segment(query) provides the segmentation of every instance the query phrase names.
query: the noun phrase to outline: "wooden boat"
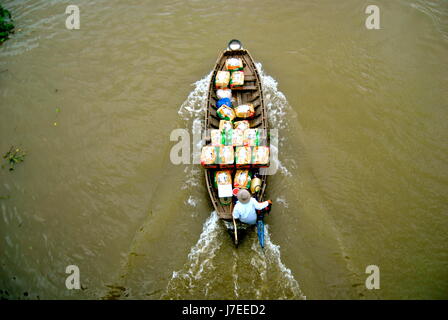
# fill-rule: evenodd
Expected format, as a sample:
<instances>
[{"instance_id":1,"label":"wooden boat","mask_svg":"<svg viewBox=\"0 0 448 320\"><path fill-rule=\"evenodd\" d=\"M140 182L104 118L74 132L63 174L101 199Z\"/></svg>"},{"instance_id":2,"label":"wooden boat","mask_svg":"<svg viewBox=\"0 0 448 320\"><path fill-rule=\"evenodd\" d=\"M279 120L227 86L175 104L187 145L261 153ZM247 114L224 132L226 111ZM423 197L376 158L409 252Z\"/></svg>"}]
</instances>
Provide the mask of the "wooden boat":
<instances>
[{"instance_id":1,"label":"wooden boat","mask_svg":"<svg viewBox=\"0 0 448 320\"><path fill-rule=\"evenodd\" d=\"M250 127L255 128L262 129L263 135L262 139L267 146L269 142L267 111L264 103L263 92L259 73L251 56L247 50L242 48L241 43L237 40L232 40L217 60L210 80L208 92L207 105L205 116L205 145L210 144L211 139L210 134L210 129L218 129L220 120L217 114L215 106L218 100L215 87L215 78L218 71L225 70L225 63L228 58L241 58L243 62L244 80L244 86L236 88L232 88L232 96L235 100L237 105L248 103L253 103L255 110L255 116L250 121ZM223 204L218 196L218 192L214 185L214 175L217 169L205 169L205 178L208 192L212 203L218 215L223 221L237 246L246 231L252 229L249 225L233 220L232 214L234 203L236 200L234 196L230 204ZM250 169L254 175L256 173L262 182L260 190L251 196L259 201L263 201L268 176L260 174L263 172L258 169ZM233 169L232 178L237 170Z\"/></svg>"}]
</instances>

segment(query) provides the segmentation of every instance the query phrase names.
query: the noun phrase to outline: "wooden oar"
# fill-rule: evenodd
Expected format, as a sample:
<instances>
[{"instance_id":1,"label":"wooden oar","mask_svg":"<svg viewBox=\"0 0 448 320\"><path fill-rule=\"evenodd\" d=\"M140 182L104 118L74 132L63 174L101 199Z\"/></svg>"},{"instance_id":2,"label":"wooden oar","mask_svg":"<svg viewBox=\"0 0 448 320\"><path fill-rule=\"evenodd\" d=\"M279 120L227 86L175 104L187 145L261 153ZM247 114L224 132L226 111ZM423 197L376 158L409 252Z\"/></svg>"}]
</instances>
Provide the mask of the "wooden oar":
<instances>
[{"instance_id":1,"label":"wooden oar","mask_svg":"<svg viewBox=\"0 0 448 320\"><path fill-rule=\"evenodd\" d=\"M234 231L235 245L238 246L238 242L237 227L236 222L232 215L233 222L234 226Z\"/></svg>"}]
</instances>

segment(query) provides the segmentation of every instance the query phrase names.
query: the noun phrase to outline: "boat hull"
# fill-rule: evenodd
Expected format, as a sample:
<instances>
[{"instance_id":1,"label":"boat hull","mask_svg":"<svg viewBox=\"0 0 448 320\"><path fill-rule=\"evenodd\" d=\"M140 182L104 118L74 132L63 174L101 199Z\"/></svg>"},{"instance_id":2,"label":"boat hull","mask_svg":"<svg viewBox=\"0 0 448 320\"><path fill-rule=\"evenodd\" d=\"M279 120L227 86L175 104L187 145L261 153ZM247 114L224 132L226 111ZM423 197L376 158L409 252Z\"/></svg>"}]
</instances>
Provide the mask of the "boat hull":
<instances>
[{"instance_id":1,"label":"boat hull","mask_svg":"<svg viewBox=\"0 0 448 320\"><path fill-rule=\"evenodd\" d=\"M232 95L238 105L249 103L253 104L255 109L255 116L250 121L250 128L258 128L265 135L263 138L267 146L269 141L268 129L267 112L264 101L261 79L253 59L247 50L243 49L235 50L226 49L218 58L211 77L209 85L206 110L205 115L205 137L203 142L205 146L211 142L210 129L218 129L220 119L217 114L215 106L218 100L214 83L217 72L225 69L225 63L228 58L241 58L244 65L244 73L245 79L244 86L237 88L232 88ZM214 175L217 169L205 169L205 180L210 199L217 213L237 245L248 231L253 227L236 220L234 225L232 214L235 199L229 204L223 204L220 200L218 196L217 190L214 186ZM258 192L251 195L259 201L263 201L267 182L267 176L260 174L259 169L251 169L253 174L256 173L261 180L261 186ZM237 241L234 233L236 223L238 239ZM234 174L235 169L232 169Z\"/></svg>"}]
</instances>

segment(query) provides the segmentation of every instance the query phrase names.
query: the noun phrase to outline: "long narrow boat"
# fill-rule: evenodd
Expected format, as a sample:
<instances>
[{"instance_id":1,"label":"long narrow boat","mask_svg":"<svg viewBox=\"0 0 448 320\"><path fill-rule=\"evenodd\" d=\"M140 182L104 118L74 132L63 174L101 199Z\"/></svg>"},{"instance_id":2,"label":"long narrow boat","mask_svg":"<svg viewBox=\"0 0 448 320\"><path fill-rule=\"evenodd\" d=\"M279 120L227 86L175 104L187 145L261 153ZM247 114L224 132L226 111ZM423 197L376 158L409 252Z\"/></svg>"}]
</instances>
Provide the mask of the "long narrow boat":
<instances>
[{"instance_id":1,"label":"long narrow boat","mask_svg":"<svg viewBox=\"0 0 448 320\"><path fill-rule=\"evenodd\" d=\"M232 40L217 60L210 80L208 92L207 105L205 116L205 130L206 128L205 144L209 144L211 140L210 133L210 129L218 129L220 120L217 114L215 106L218 100L215 87L215 78L218 71L225 70L225 63L228 58L239 58L243 60L244 84L242 87L232 88L232 96L237 105L249 103L253 104L255 109L255 115L250 121L250 128L258 128L263 133L265 144L269 143L267 111L264 104L263 92L259 73L251 56L247 50L242 48L241 43L237 40ZM214 175L217 169L205 169L205 178L208 192L212 203L218 215L223 221L229 232L237 245L248 229L250 231L249 225L233 220L232 214L235 198L228 204L223 204L218 196L218 192L214 185ZM263 175L263 171L259 169L250 169L252 174L256 174L261 179L262 183L258 192L251 195L259 201L262 201L266 190L267 176ZM235 169L233 169L233 177L235 173ZM237 231L235 235L235 226Z\"/></svg>"}]
</instances>

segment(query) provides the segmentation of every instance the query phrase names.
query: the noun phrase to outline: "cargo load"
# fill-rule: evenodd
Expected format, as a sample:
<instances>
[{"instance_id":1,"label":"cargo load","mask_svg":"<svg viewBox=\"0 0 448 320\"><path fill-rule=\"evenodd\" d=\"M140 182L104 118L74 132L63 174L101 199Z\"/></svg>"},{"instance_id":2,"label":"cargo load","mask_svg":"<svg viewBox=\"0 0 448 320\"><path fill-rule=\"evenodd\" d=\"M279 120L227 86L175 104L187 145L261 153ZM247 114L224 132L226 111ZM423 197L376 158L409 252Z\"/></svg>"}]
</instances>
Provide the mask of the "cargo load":
<instances>
[{"instance_id":1,"label":"cargo load","mask_svg":"<svg viewBox=\"0 0 448 320\"><path fill-rule=\"evenodd\" d=\"M232 181L231 172L230 170L221 170L215 172L214 181L214 185L217 189L218 185L232 185Z\"/></svg>"},{"instance_id":2,"label":"cargo load","mask_svg":"<svg viewBox=\"0 0 448 320\"><path fill-rule=\"evenodd\" d=\"M244 132L244 146L248 146L252 147L253 146L259 146L260 142L260 137L259 130L257 129L246 129Z\"/></svg>"},{"instance_id":3,"label":"cargo load","mask_svg":"<svg viewBox=\"0 0 448 320\"><path fill-rule=\"evenodd\" d=\"M223 171L218 171L215 173L214 182L215 186L218 190L218 197L221 198L232 197L232 183L231 172L227 170Z\"/></svg>"},{"instance_id":4,"label":"cargo load","mask_svg":"<svg viewBox=\"0 0 448 320\"><path fill-rule=\"evenodd\" d=\"M201 164L204 168L217 168L218 166L218 157L219 147L211 146L205 146L202 148L200 160Z\"/></svg>"},{"instance_id":5,"label":"cargo load","mask_svg":"<svg viewBox=\"0 0 448 320\"><path fill-rule=\"evenodd\" d=\"M244 131L243 131L239 129L233 129L232 132L232 144L234 147L243 146L244 144Z\"/></svg>"},{"instance_id":6,"label":"cargo load","mask_svg":"<svg viewBox=\"0 0 448 320\"><path fill-rule=\"evenodd\" d=\"M253 104L249 103L247 104L239 105L234 109L236 117L241 118L246 118L244 119L252 118L255 114L255 110Z\"/></svg>"},{"instance_id":7,"label":"cargo load","mask_svg":"<svg viewBox=\"0 0 448 320\"><path fill-rule=\"evenodd\" d=\"M245 120L240 120L242 121L236 121L234 124L234 129L238 129L244 132L245 130L250 128L250 124L249 121Z\"/></svg>"},{"instance_id":8,"label":"cargo load","mask_svg":"<svg viewBox=\"0 0 448 320\"><path fill-rule=\"evenodd\" d=\"M244 134L241 130L227 129L221 130L213 129L211 130L212 134L212 145L219 146L243 146L244 138Z\"/></svg>"},{"instance_id":9,"label":"cargo load","mask_svg":"<svg viewBox=\"0 0 448 320\"><path fill-rule=\"evenodd\" d=\"M230 80L230 88L234 88L241 87L244 85L244 72L242 71L233 71Z\"/></svg>"},{"instance_id":10,"label":"cargo load","mask_svg":"<svg viewBox=\"0 0 448 320\"><path fill-rule=\"evenodd\" d=\"M223 131L224 130L229 130L233 129L233 125L231 121L225 120L220 120L219 125L219 130Z\"/></svg>"},{"instance_id":11,"label":"cargo load","mask_svg":"<svg viewBox=\"0 0 448 320\"><path fill-rule=\"evenodd\" d=\"M226 61L225 66L228 71L235 71L242 70L243 68L243 62L241 58L228 58Z\"/></svg>"},{"instance_id":12,"label":"cargo load","mask_svg":"<svg viewBox=\"0 0 448 320\"><path fill-rule=\"evenodd\" d=\"M234 167L234 150L232 146L220 146L219 149L218 160L219 158L219 167L222 168L230 168Z\"/></svg>"},{"instance_id":13,"label":"cargo load","mask_svg":"<svg viewBox=\"0 0 448 320\"><path fill-rule=\"evenodd\" d=\"M215 87L218 88L225 88L229 85L230 77L230 72L228 71L218 71L216 75L215 82Z\"/></svg>"},{"instance_id":14,"label":"cargo load","mask_svg":"<svg viewBox=\"0 0 448 320\"><path fill-rule=\"evenodd\" d=\"M231 89L226 88L224 89L218 89L216 92L218 99L228 98L231 99L232 97L232 93Z\"/></svg>"},{"instance_id":15,"label":"cargo load","mask_svg":"<svg viewBox=\"0 0 448 320\"><path fill-rule=\"evenodd\" d=\"M224 143L222 135L222 131L217 129L214 129L210 130L211 141L211 145L214 146L222 146Z\"/></svg>"},{"instance_id":16,"label":"cargo load","mask_svg":"<svg viewBox=\"0 0 448 320\"><path fill-rule=\"evenodd\" d=\"M252 167L257 168L265 167L269 167L269 147L265 146L257 146L252 148Z\"/></svg>"},{"instance_id":17,"label":"cargo load","mask_svg":"<svg viewBox=\"0 0 448 320\"><path fill-rule=\"evenodd\" d=\"M232 107L232 103L230 98L223 98L219 100L218 99L216 106L216 108L220 108L221 106L225 105L229 107Z\"/></svg>"},{"instance_id":18,"label":"cargo load","mask_svg":"<svg viewBox=\"0 0 448 320\"><path fill-rule=\"evenodd\" d=\"M222 133L222 141L223 145L228 146L233 146L233 129L228 129L230 130L223 130Z\"/></svg>"},{"instance_id":19,"label":"cargo load","mask_svg":"<svg viewBox=\"0 0 448 320\"><path fill-rule=\"evenodd\" d=\"M218 117L224 120L226 120L231 121L235 119L235 115L234 111L231 107L224 105L217 110L217 113Z\"/></svg>"},{"instance_id":20,"label":"cargo load","mask_svg":"<svg viewBox=\"0 0 448 320\"><path fill-rule=\"evenodd\" d=\"M235 163L237 168L250 168L251 160L252 159L251 152L251 147L248 147L244 146L242 147L236 147L235 150Z\"/></svg>"},{"instance_id":21,"label":"cargo load","mask_svg":"<svg viewBox=\"0 0 448 320\"><path fill-rule=\"evenodd\" d=\"M251 175L249 170L237 170L235 174L234 183L234 188L240 188L246 189L250 188L251 182Z\"/></svg>"}]
</instances>

